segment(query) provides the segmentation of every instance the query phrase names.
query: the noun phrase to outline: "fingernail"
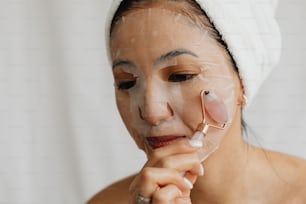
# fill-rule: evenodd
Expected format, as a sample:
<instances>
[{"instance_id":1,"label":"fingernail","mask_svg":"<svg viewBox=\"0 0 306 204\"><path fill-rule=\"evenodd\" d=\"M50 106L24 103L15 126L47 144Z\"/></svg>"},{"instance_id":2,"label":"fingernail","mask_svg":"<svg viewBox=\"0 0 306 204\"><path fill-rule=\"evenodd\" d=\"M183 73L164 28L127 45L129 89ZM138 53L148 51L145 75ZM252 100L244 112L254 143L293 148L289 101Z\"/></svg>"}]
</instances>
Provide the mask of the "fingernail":
<instances>
[{"instance_id":1,"label":"fingernail","mask_svg":"<svg viewBox=\"0 0 306 204\"><path fill-rule=\"evenodd\" d=\"M198 131L196 131L192 137L189 141L189 142L192 147L202 147L203 145L202 139L203 137L203 133Z\"/></svg>"},{"instance_id":2,"label":"fingernail","mask_svg":"<svg viewBox=\"0 0 306 204\"><path fill-rule=\"evenodd\" d=\"M193 184L186 178L184 177L183 179L185 184L186 184L189 189L192 189L193 188Z\"/></svg>"},{"instance_id":3,"label":"fingernail","mask_svg":"<svg viewBox=\"0 0 306 204\"><path fill-rule=\"evenodd\" d=\"M204 176L205 170L204 172L204 168L202 164L200 164L200 175L203 176Z\"/></svg>"}]
</instances>

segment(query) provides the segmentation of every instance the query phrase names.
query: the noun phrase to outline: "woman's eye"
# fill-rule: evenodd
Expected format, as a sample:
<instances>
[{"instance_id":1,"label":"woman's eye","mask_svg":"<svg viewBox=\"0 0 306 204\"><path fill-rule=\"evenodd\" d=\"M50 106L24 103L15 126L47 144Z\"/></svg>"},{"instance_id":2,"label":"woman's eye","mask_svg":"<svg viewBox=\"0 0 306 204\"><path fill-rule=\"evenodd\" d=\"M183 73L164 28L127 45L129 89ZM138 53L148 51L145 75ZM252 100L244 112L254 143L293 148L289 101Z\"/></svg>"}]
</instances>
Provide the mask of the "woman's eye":
<instances>
[{"instance_id":1,"label":"woman's eye","mask_svg":"<svg viewBox=\"0 0 306 204\"><path fill-rule=\"evenodd\" d=\"M181 82L189 80L195 77L198 74L183 74L179 73L181 74L172 74L168 77L168 81L173 82Z\"/></svg>"},{"instance_id":2,"label":"woman's eye","mask_svg":"<svg viewBox=\"0 0 306 204\"><path fill-rule=\"evenodd\" d=\"M118 89L121 90L126 90L131 88L136 84L136 80L134 80L130 81L120 82L118 85Z\"/></svg>"}]
</instances>

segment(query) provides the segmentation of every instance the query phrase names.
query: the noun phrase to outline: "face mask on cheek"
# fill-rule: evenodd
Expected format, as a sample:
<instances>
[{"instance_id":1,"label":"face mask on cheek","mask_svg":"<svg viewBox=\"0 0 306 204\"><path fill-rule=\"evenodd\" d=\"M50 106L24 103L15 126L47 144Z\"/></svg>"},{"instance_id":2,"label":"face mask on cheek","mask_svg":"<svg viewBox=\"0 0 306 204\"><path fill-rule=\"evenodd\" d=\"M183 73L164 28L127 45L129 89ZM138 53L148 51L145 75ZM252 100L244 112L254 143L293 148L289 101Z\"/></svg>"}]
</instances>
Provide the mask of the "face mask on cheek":
<instances>
[{"instance_id":1,"label":"face mask on cheek","mask_svg":"<svg viewBox=\"0 0 306 204\"><path fill-rule=\"evenodd\" d=\"M219 65L213 64L214 68L209 71L203 69L203 73L199 77L201 81L205 82L205 84L199 92L198 102L201 104L202 120L198 123L196 132L190 137L191 144L201 147L198 153L201 160L203 161L209 157L213 152L217 150L228 131L228 129L232 123L237 106L236 105L236 98L235 91L234 74L229 66L227 70L223 65Z\"/></svg>"}]
</instances>

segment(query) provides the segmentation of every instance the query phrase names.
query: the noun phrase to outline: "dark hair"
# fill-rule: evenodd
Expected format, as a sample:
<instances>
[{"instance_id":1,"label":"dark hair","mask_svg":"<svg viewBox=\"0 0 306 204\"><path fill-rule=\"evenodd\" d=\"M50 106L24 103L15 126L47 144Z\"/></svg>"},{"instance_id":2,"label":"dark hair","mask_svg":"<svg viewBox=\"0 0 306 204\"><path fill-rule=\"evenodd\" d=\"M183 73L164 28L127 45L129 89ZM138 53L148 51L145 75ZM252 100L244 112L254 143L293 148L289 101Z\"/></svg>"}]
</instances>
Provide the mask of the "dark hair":
<instances>
[{"instance_id":1,"label":"dark hair","mask_svg":"<svg viewBox=\"0 0 306 204\"><path fill-rule=\"evenodd\" d=\"M213 23L209 18L206 13L201 7L195 0L123 0L120 4L113 17L111 23L109 33L110 38L116 26L116 23L126 14L131 11L135 9L148 8L151 6L156 6L162 3L168 6L166 8L174 10L184 15L189 18L192 22L201 27L206 29L210 35L214 39L219 43L219 45L227 51L229 59L232 64L234 70L238 73L238 69L234 60L232 56L228 50L228 47L218 30L215 27Z\"/></svg>"}]
</instances>

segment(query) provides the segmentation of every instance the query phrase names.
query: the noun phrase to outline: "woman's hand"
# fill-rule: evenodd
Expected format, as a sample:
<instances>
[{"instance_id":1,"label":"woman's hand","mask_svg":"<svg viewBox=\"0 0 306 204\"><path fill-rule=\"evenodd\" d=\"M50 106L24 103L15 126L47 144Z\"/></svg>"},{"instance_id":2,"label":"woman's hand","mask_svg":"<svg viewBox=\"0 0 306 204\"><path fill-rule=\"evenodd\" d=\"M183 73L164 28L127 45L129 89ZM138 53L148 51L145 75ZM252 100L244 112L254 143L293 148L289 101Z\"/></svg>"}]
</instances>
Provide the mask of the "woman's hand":
<instances>
[{"instance_id":1,"label":"woman's hand","mask_svg":"<svg viewBox=\"0 0 306 204\"><path fill-rule=\"evenodd\" d=\"M130 186L131 204L137 204L137 196L140 195L146 198L150 198L152 204L191 204L190 195L191 190L198 176L204 175L203 167L197 154L198 147L193 147L186 138L167 146L155 149L149 157L149 159L143 168L135 178Z\"/></svg>"}]
</instances>

